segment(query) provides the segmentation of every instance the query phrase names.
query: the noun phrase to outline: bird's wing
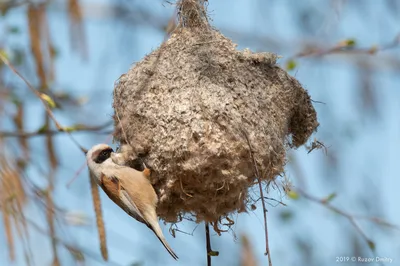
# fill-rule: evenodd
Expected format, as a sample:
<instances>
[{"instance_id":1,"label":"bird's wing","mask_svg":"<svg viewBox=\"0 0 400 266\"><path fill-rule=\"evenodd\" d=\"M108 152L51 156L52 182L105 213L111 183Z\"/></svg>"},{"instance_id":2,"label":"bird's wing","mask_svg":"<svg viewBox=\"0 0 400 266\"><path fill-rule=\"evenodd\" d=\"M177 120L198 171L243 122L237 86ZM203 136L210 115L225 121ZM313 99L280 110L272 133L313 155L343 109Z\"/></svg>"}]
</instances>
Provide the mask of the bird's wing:
<instances>
[{"instance_id":1,"label":"bird's wing","mask_svg":"<svg viewBox=\"0 0 400 266\"><path fill-rule=\"evenodd\" d=\"M132 198L129 194L125 189L121 183L121 180L116 176L108 176L103 173L101 180L101 186L104 191L109 197L112 200L127 213L137 220L143 223L148 224L148 223L140 211Z\"/></svg>"}]
</instances>

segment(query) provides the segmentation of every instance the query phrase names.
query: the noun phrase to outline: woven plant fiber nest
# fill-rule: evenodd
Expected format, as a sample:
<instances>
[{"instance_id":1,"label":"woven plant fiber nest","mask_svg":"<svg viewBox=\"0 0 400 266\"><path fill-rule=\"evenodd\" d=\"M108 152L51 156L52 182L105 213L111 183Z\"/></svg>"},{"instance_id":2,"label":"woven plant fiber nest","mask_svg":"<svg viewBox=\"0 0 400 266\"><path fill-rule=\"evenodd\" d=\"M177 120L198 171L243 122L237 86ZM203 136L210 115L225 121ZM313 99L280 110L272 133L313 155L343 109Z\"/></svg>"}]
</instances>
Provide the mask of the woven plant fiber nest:
<instances>
[{"instance_id":1,"label":"woven plant fiber nest","mask_svg":"<svg viewBox=\"0 0 400 266\"><path fill-rule=\"evenodd\" d=\"M159 197L157 212L160 218L168 222L178 222L184 214L193 215L197 222L204 221L214 222L236 211L244 211L249 203L248 190L257 180L257 173L262 181L270 181L283 172L286 159L286 148L303 145L317 127L316 113L309 96L299 83L276 64L277 55L270 53L253 53L248 50L238 51L234 43L209 26L206 18L196 6L186 10L182 6L186 21L182 21L168 40L121 76L114 89L115 130L114 138L122 144L129 144L133 148L128 150L133 166L139 157L152 171L150 179ZM196 0L185 1L196 5Z\"/></svg>"}]
</instances>

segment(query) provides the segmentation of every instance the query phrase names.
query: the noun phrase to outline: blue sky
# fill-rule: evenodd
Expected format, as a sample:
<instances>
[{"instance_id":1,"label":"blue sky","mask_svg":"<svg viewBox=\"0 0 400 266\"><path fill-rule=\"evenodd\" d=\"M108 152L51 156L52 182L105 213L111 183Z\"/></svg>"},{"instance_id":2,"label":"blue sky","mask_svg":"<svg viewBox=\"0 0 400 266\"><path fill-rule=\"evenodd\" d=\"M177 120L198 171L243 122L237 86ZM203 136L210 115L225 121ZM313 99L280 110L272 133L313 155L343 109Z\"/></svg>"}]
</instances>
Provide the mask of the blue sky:
<instances>
[{"instance_id":1,"label":"blue sky","mask_svg":"<svg viewBox=\"0 0 400 266\"><path fill-rule=\"evenodd\" d=\"M322 198L334 192L339 194L332 204L345 211L359 215L380 217L400 226L399 198L398 189L400 185L397 151L400 144L400 98L398 69L388 66L387 58L399 58L399 48L378 53L375 59L370 56L329 55L322 58L307 58L299 60L297 69L291 72L309 92L312 98L327 104L315 104L321 126L315 136L336 152L338 165L328 168L322 150L308 154L303 147L292 153L305 177L305 188L309 194ZM377 1L366 1L362 10L349 4L343 4L336 13L327 1L265 1L210 1L209 8L213 25L239 45L238 49L249 48L255 51L270 51L282 55L281 63L303 49L305 43L317 43L327 48L346 38L356 38L360 48L390 43L400 31L398 17L392 16L385 5ZM83 109L57 112L57 118L64 125L79 123L97 125L112 119L112 92L114 81L145 55L158 47L165 36L158 30L144 25L128 26L107 18L87 17L85 23L89 52L89 59L84 61L71 48L66 14L56 6L50 11L51 33L60 55L56 62L56 80L53 90L67 90L78 96L85 96L88 101ZM296 201L284 199L287 206L269 207L269 241L274 265L301 265L298 238L312 246L314 265L336 265L335 257L352 255L352 235L355 230L345 219L314 203L301 199ZM146 227L133 220L111 202L103 192L102 196L111 260L122 266L139 260L146 265L205 265L204 225L200 224L192 236L180 234L174 240L168 232L169 225L163 226L164 234L180 258L176 264L158 241ZM86 168L69 189L66 184L84 162L84 157L67 137L60 135L55 138L61 162L57 177L56 203L67 210L86 213L91 224L82 227L64 226L58 232L65 240L78 245L100 256ZM400 231L385 229L369 222L360 221L360 225L377 246L376 255L394 259L393 265L400 265ZM264 249L263 218L260 205L257 211L238 215L235 227L237 236L245 232L250 238L260 265L267 265ZM359 71L356 67L356 60L376 61L377 69L371 77L375 98L379 107L378 114L362 110L360 92ZM238 259L240 246L231 233L212 237L213 248L221 252L214 260L215 265L239 265ZM30 241L37 265L48 265L51 261L50 247L47 239L33 230ZM7 45L28 46L24 8L14 11L0 22L19 26L23 29L19 35L8 41ZM146 10L150 10L166 20L172 14L173 8L158 1L133 1ZM42 107L38 101L30 100L27 130L37 130L42 123ZM297 18L299 13L314 8L317 25L310 31L303 31ZM88 147L107 140L107 136L76 133L78 141ZM45 150L42 139L36 138L31 142L38 155L36 161L45 169ZM28 175L38 184L45 187L46 181L36 167L31 167ZM44 221L37 209L32 206L26 209L26 215L37 221ZM296 172L288 165L287 175L295 185L300 183ZM293 211L294 219L285 223L279 217L283 211ZM0 247L0 265L8 265L7 250ZM197 225L187 222L180 225L181 229L190 232ZM61 254L67 265L74 263L65 250ZM364 255L372 257L363 241L359 241ZM20 258L14 265L24 265L22 249L18 249ZM89 259L91 265L105 265ZM82 1L89 6L94 1ZM256 41L248 35L266 41ZM356 239L361 240L360 235L354 232ZM0 240L5 236L0 230ZM364 198L373 198L365 203Z\"/></svg>"}]
</instances>

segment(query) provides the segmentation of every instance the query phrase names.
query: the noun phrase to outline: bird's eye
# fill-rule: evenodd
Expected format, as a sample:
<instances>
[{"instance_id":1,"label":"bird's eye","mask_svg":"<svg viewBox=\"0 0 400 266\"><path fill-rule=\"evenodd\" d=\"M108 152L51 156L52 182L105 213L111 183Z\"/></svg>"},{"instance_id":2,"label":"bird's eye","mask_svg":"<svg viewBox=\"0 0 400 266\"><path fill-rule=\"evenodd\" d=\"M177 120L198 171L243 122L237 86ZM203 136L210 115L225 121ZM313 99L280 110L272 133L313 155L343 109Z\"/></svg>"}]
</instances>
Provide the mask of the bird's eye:
<instances>
[{"instance_id":1,"label":"bird's eye","mask_svg":"<svg viewBox=\"0 0 400 266\"><path fill-rule=\"evenodd\" d=\"M101 152L100 152L95 160L95 162L100 164L101 163L102 163L109 158L110 158L110 156L113 151L111 148L109 149L102 150Z\"/></svg>"}]
</instances>

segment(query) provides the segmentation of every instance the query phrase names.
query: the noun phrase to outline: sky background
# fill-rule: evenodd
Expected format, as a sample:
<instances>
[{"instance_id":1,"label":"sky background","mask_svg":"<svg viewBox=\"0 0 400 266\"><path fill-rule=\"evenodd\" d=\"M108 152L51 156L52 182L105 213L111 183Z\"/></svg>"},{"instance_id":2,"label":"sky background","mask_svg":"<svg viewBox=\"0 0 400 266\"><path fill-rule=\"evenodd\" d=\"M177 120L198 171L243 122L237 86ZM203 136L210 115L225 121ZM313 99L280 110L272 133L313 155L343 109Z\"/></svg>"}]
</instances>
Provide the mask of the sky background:
<instances>
[{"instance_id":1,"label":"sky background","mask_svg":"<svg viewBox=\"0 0 400 266\"><path fill-rule=\"evenodd\" d=\"M296 186L300 186L311 195L322 198L332 193L338 194L331 204L351 214L380 218L400 226L399 162L398 149L400 145L400 79L399 70L400 48L394 47L374 55L360 54L339 54L296 59L297 67L289 73L298 79L314 100L325 104L314 103L320 124L318 132L313 135L328 147L328 157L321 149L308 154L304 147L289 153L292 162L286 166L287 176ZM57 119L64 125L80 123L91 125L99 125L111 120L113 83L128 69L161 44L166 33L153 26L164 23L173 15L174 7L161 1L132 1L126 16L115 17L109 4L126 3L126 1L82 1L85 8L84 25L89 55L85 61L71 47L67 16L62 1L48 7L52 38L59 53L56 63L56 78L52 91L66 91L87 101L83 107L74 107L56 112ZM287 60L311 45L328 48L345 39L355 38L357 47L365 48L392 43L400 31L400 18L394 7L383 1L305 1L216 1L210 0L208 10L214 26L238 45L238 49L275 52L283 57L278 61L284 68ZM80 213L86 217L88 225L74 226L60 219L57 234L67 242L76 244L94 256L87 258L87 265L129 265L137 261L145 265L205 265L205 244L204 225L200 223L192 235L178 234L175 240L168 232L169 225L162 226L168 241L180 258L178 262L172 260L151 231L128 216L101 193L110 257L109 264L96 260L101 259L86 168L68 189L66 185L84 163L84 157L76 146L63 134L55 138L60 161L57 176L55 195L56 204L65 209L69 215ZM269 241L273 265L337 265L336 257L347 256L374 257L361 237L346 219L320 205L305 199L294 200L283 198L287 206L268 207ZM213 259L214 265L239 265L241 233L248 236L260 265L267 265L267 258L263 255L265 245L262 210L259 204L257 211L235 215L236 224L234 228L238 241L232 233L212 234L212 247L221 254ZM400 231L383 227L362 219L357 221L362 229L376 245L376 255L393 259L393 263L384 265L400 265ZM29 45L24 6L11 11L6 17L0 18L0 43L7 48L18 46L28 51ZM43 175L46 170L44 139L37 137L30 141L31 149L35 151L34 162L27 174L37 185L45 187L47 182ZM28 102L27 131L37 130L43 123L43 106L21 84L20 97ZM52 257L48 238L32 228L30 238L36 265L50 265ZM75 133L76 139L86 147L111 140L104 134ZM25 215L45 226L45 217L35 204L27 204ZM0 229L0 265L9 265L4 233ZM36 83L33 58L22 72L31 82ZM19 34L5 38L1 31L7 25L17 26L22 30ZM66 250L60 249L64 265L74 265L74 261ZM197 225L189 222L179 224L181 230L191 233ZM25 265L21 244L14 265ZM147 22L146 13L154 15L159 21ZM2 128L11 128L11 123L1 119ZM370 88L370 99L365 96L366 83ZM9 73L8 78L14 82L20 82ZM280 195L272 191L270 196L280 199Z\"/></svg>"}]
</instances>

